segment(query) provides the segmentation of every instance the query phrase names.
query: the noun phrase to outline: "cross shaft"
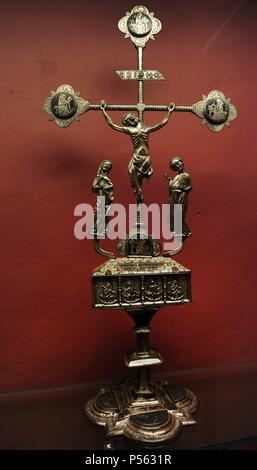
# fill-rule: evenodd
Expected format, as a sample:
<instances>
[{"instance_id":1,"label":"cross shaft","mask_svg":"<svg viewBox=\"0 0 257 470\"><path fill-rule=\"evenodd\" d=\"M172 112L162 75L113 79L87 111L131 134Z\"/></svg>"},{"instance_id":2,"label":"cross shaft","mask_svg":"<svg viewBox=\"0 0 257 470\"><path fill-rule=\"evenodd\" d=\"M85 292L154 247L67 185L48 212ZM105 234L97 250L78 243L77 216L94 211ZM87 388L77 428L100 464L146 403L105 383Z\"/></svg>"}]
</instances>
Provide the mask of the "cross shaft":
<instances>
[{"instance_id":1,"label":"cross shaft","mask_svg":"<svg viewBox=\"0 0 257 470\"><path fill-rule=\"evenodd\" d=\"M169 105L159 104L161 105L148 105L144 103L144 78L140 75L143 75L143 47L137 47L137 52L138 66L137 71L139 72L137 80L138 84L138 104L107 104L105 109L112 111L138 111L140 121L144 123L144 111L167 111ZM185 106L179 105L174 107L174 111L187 112L193 112L193 106ZM101 110L101 105L95 104L90 103L88 110Z\"/></svg>"}]
</instances>

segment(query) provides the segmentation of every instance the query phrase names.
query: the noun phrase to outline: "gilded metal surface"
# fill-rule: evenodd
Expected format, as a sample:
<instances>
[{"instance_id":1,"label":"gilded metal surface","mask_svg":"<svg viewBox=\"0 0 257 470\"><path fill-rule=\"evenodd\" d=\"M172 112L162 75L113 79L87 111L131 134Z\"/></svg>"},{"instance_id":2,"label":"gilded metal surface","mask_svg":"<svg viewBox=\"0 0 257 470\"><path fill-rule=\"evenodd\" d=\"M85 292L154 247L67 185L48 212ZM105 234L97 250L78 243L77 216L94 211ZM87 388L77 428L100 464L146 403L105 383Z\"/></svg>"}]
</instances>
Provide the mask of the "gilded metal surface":
<instances>
[{"instance_id":1,"label":"gilded metal surface","mask_svg":"<svg viewBox=\"0 0 257 470\"><path fill-rule=\"evenodd\" d=\"M64 85L59 86L56 91L52 91L50 97L46 99L44 105L44 109L49 116L49 120L54 120L56 124L60 127L68 127L74 120L79 122L79 116L89 110L89 102L84 100L80 96L80 92L75 92L71 86L67 84L62 84Z\"/></svg>"},{"instance_id":2,"label":"gilded metal surface","mask_svg":"<svg viewBox=\"0 0 257 470\"><path fill-rule=\"evenodd\" d=\"M151 443L167 441L175 438L181 431L183 426L196 423L191 414L197 409L198 405L197 399L193 393L186 389L180 387L178 395L178 387L174 387L175 396L172 392L173 388L171 384L167 390L167 382L161 382L153 384L153 398L139 402L135 406L136 381L132 381L121 383L117 388L103 389L99 391L97 395L88 401L85 406L85 414L91 421L106 428L108 437L119 435L123 435L132 440Z\"/></svg>"},{"instance_id":3,"label":"gilded metal surface","mask_svg":"<svg viewBox=\"0 0 257 470\"><path fill-rule=\"evenodd\" d=\"M93 181L92 187L92 191L101 196L105 196L105 204L106 216L108 215L108 211L114 199L113 192L113 184L110 179L109 174L112 168L112 162L109 160L103 160L98 168L96 176Z\"/></svg>"},{"instance_id":4,"label":"gilded metal surface","mask_svg":"<svg viewBox=\"0 0 257 470\"><path fill-rule=\"evenodd\" d=\"M92 278L93 288L93 306L105 308L125 308L129 305L137 308L141 306L148 307L158 306L158 308L165 305L187 303L191 301L191 272L187 269L173 260L162 257L146 257L139 258L129 257L119 258L108 261L94 270Z\"/></svg>"},{"instance_id":5,"label":"gilded metal surface","mask_svg":"<svg viewBox=\"0 0 257 470\"><path fill-rule=\"evenodd\" d=\"M106 110L109 111L140 111L141 107L142 104L137 103L133 104L118 104L106 103ZM149 104L143 103L144 111L168 111L169 104ZM174 110L174 111L179 112L193 112L193 106L179 105L175 105ZM101 102L99 103L89 103L89 110L101 110Z\"/></svg>"},{"instance_id":6,"label":"gilded metal surface","mask_svg":"<svg viewBox=\"0 0 257 470\"><path fill-rule=\"evenodd\" d=\"M127 424L124 428L123 432L126 437L133 440L153 443L165 441L170 440L175 438L182 428L182 423L180 419L174 414L169 414L166 410L162 411L152 412L152 417L150 413L147 414L145 419L143 421L144 413L140 417L135 417L138 419L132 419L128 420ZM158 419L160 413L163 413L165 418L162 423Z\"/></svg>"},{"instance_id":7,"label":"gilded metal surface","mask_svg":"<svg viewBox=\"0 0 257 470\"><path fill-rule=\"evenodd\" d=\"M139 6L135 6L131 11L126 13L126 16L119 21L118 26L121 32L125 33L125 38L130 38L134 43L138 47L144 47L149 39L154 39L154 35L160 31L162 26L160 21L154 17L154 13L150 13L148 9L141 5Z\"/></svg>"},{"instance_id":8,"label":"gilded metal surface","mask_svg":"<svg viewBox=\"0 0 257 470\"><path fill-rule=\"evenodd\" d=\"M124 277L121 281L121 288L120 286L121 293L121 297L125 303L131 304L135 304L139 302L140 302L141 294L141 286L140 279L131 278Z\"/></svg>"},{"instance_id":9,"label":"gilded metal surface","mask_svg":"<svg viewBox=\"0 0 257 470\"><path fill-rule=\"evenodd\" d=\"M180 285L179 285L178 281L174 279L175 280L170 280L167 282L166 291L167 300L176 301L178 301L184 299L185 295L185 293L183 287Z\"/></svg>"},{"instance_id":10,"label":"gilded metal surface","mask_svg":"<svg viewBox=\"0 0 257 470\"><path fill-rule=\"evenodd\" d=\"M117 75L123 80L165 80L165 78L159 71L155 70L120 70L116 71Z\"/></svg>"},{"instance_id":11,"label":"gilded metal surface","mask_svg":"<svg viewBox=\"0 0 257 470\"><path fill-rule=\"evenodd\" d=\"M183 266L173 259L166 259L160 256L155 258L147 257L134 258L130 257L118 258L111 260L109 260L102 264L93 271L93 278L99 276L116 276L121 274L125 275L148 274L160 274L164 275L175 274L190 274L190 270Z\"/></svg>"},{"instance_id":12,"label":"gilded metal surface","mask_svg":"<svg viewBox=\"0 0 257 470\"><path fill-rule=\"evenodd\" d=\"M203 99L197 103L193 105L193 112L198 116L203 119L202 123L207 125L210 130L215 132L219 132L223 129L225 125L229 127L231 122L237 117L237 111L235 106L231 102L231 98L226 98L222 91L214 90L208 94L208 96L203 95Z\"/></svg>"},{"instance_id":13,"label":"gilded metal surface","mask_svg":"<svg viewBox=\"0 0 257 470\"><path fill-rule=\"evenodd\" d=\"M104 256L110 258L115 258L115 255L111 252L109 252L103 249L101 245L101 240L96 238L94 238L94 247L96 252L102 256Z\"/></svg>"},{"instance_id":14,"label":"gilded metal surface","mask_svg":"<svg viewBox=\"0 0 257 470\"><path fill-rule=\"evenodd\" d=\"M98 195L96 196L103 196L105 199L104 215L103 213L101 218L98 217L98 213L102 211L97 201L94 213L94 224L93 229L91 232L94 237L94 245L95 249L100 255L112 258L116 257L112 252L108 252L102 249L100 245L100 241L102 237L105 237L106 233L106 226L108 222L108 215L110 207L114 200L113 189L113 184L109 176L109 174L112 168L112 162L108 160L103 160L98 168L97 173L92 185L92 191Z\"/></svg>"},{"instance_id":15,"label":"gilded metal surface","mask_svg":"<svg viewBox=\"0 0 257 470\"><path fill-rule=\"evenodd\" d=\"M155 306L162 307L166 305L187 303L191 302L191 284L189 275L177 275L175 280L172 275L166 277L158 274L155 278L148 279L147 275L131 278L127 281L125 276L122 274L119 276L110 278L110 277L103 278L99 277L93 278L93 306L100 308L125 308L130 305L134 307L151 307Z\"/></svg>"},{"instance_id":16,"label":"gilded metal surface","mask_svg":"<svg viewBox=\"0 0 257 470\"><path fill-rule=\"evenodd\" d=\"M136 367L138 372L137 381L124 382L118 387L101 391L85 405L85 413L94 422L105 427L109 436L121 434L135 440L155 443L175 438L184 425L196 423L191 415L196 409L199 403L193 393L185 389L165 383L152 384L150 380L149 366L161 363L163 358L149 345L150 321L159 308L168 305L191 302L191 271L169 258L182 249L183 244L159 257L161 249L159 242L148 235L142 240L139 236L144 229L140 208L140 204L143 200L143 181L151 178L153 171L148 139L151 132L161 129L168 121L172 112L190 112L201 118L211 131L218 132L231 123L237 116L236 108L221 91L214 90L197 103L188 105L165 104L146 104L144 97L144 87L145 81L158 79L163 81L163 75L158 70L144 70L143 51L148 41L161 30L161 22L145 7L140 5L135 7L119 21L118 27L137 48L137 69L116 71L121 80L137 80L137 102L121 104L107 103L103 100L98 103L91 103L82 99L79 92L75 92L71 86L66 84L60 86L44 103L44 109L48 115L59 127L67 127L82 114L90 110L101 111L106 121L113 129L130 135L133 146L133 152L128 167L130 182L136 196L137 206L137 221L127 239L119 242L118 250L125 258L111 259L94 270L92 278L93 290L93 306L101 308L121 308L134 320L137 343L136 349L125 354L125 360L128 367ZM182 203L183 227L183 240L192 235L186 221L186 212L189 192L191 188L190 176L185 172L182 159L176 158L171 161L171 169L179 173L173 178L167 175L169 182L169 200L172 211L175 203ZM110 257L114 255L101 249L97 236L100 232L105 235L109 209L113 199L113 186L109 176L111 165L110 160L104 160L98 169L93 185L93 191L106 197L105 212L105 221L102 228L94 226L94 244L97 252ZM154 126L144 124L145 111L162 111L167 113L163 120ZM113 122L107 111L125 111L130 113L124 116L120 125Z\"/></svg>"},{"instance_id":17,"label":"gilded metal surface","mask_svg":"<svg viewBox=\"0 0 257 470\"><path fill-rule=\"evenodd\" d=\"M163 281L161 277L152 276L148 276L144 278L144 301L146 302L150 302L154 303L165 300L164 299L164 294Z\"/></svg>"},{"instance_id":18,"label":"gilded metal surface","mask_svg":"<svg viewBox=\"0 0 257 470\"><path fill-rule=\"evenodd\" d=\"M153 126L146 126L139 118L139 117L133 114L126 114L122 119L123 125L121 126L114 123L106 110L106 105L105 101L102 101L101 105L104 117L108 125L115 130L129 135L133 144L134 152L128 166L128 170L130 178L131 185L136 195L138 205L143 202L143 193L142 184L145 177L148 181L153 173L151 158L149 152L149 134L162 128L167 123L175 105L172 102L169 106L167 116L160 122Z\"/></svg>"},{"instance_id":19,"label":"gilded metal surface","mask_svg":"<svg viewBox=\"0 0 257 470\"><path fill-rule=\"evenodd\" d=\"M139 367L157 365L163 364L164 361L163 361L162 357L159 352L154 349L150 348L146 352L142 353L135 350L130 350L126 352L124 356L125 364L126 366L130 368L135 367Z\"/></svg>"},{"instance_id":20,"label":"gilded metal surface","mask_svg":"<svg viewBox=\"0 0 257 470\"><path fill-rule=\"evenodd\" d=\"M135 239L130 236L127 236L126 240L122 240L118 243L117 247L117 251L123 256L139 257L148 256L155 257L160 255L161 251L161 243L157 240L153 240L151 236L147 236L147 238L143 239Z\"/></svg>"},{"instance_id":21,"label":"gilded metal surface","mask_svg":"<svg viewBox=\"0 0 257 470\"><path fill-rule=\"evenodd\" d=\"M104 306L112 306L118 302L118 286L114 279L109 279L111 280L107 280L101 284L101 286L99 290L99 295L98 299L101 305Z\"/></svg>"},{"instance_id":22,"label":"gilded metal surface","mask_svg":"<svg viewBox=\"0 0 257 470\"><path fill-rule=\"evenodd\" d=\"M93 181L92 187L92 191L98 196L104 196L105 200L105 213L103 214L104 224L101 228L99 220L98 222L98 227L96 223L97 221L97 214L100 210L99 204L97 202L95 209L94 233L97 235L104 236L106 232L106 225L108 221L108 214L110 207L114 200L113 188L113 184L109 176L109 174L112 168L112 162L108 160L103 160L98 168L96 176Z\"/></svg>"},{"instance_id":23,"label":"gilded metal surface","mask_svg":"<svg viewBox=\"0 0 257 470\"><path fill-rule=\"evenodd\" d=\"M186 216L188 201L188 194L192 189L192 185L190 175L185 171L184 167L184 163L182 158L177 156L170 161L170 169L178 174L173 178L167 174L163 175L169 180L169 195L170 213L171 231L174 232L174 204L181 204L182 208L182 234L184 239L191 236L191 232L186 221Z\"/></svg>"},{"instance_id":24,"label":"gilded metal surface","mask_svg":"<svg viewBox=\"0 0 257 470\"><path fill-rule=\"evenodd\" d=\"M176 404L179 410L182 411L185 418L191 418L191 416L190 415L197 411L198 407L199 407L199 403L196 397L191 391L187 390L187 394L186 398L182 401L181 401Z\"/></svg>"}]
</instances>

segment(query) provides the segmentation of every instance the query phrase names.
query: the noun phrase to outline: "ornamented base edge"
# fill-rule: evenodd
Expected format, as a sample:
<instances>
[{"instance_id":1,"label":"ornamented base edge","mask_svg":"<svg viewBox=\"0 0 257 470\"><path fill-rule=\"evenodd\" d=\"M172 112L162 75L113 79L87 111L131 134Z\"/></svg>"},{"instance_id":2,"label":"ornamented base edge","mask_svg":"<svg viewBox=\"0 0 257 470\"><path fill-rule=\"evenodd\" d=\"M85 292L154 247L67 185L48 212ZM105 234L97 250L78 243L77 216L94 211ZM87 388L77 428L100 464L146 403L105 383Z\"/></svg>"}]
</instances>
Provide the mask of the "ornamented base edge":
<instances>
[{"instance_id":1,"label":"ornamented base edge","mask_svg":"<svg viewBox=\"0 0 257 470\"><path fill-rule=\"evenodd\" d=\"M192 415L199 406L196 396L190 391L181 386L170 384L164 381L153 384L154 393L154 397L137 398L135 393L136 385L134 381L125 379L118 387L104 388L100 389L97 394L86 403L84 411L87 418L96 424L105 427L107 433L107 437L120 436L122 435L134 441L149 443L155 443L173 440L181 431L183 426L197 424Z\"/></svg>"}]
</instances>

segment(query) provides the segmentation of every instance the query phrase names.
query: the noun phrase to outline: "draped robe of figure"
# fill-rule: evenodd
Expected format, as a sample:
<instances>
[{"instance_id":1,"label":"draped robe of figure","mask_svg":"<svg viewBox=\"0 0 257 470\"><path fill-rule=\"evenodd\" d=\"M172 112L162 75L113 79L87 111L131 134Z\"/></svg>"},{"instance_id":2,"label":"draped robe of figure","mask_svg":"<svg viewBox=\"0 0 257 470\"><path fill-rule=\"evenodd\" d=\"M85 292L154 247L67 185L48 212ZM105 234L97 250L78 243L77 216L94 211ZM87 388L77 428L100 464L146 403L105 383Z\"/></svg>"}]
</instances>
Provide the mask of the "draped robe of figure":
<instances>
[{"instance_id":1,"label":"draped robe of figure","mask_svg":"<svg viewBox=\"0 0 257 470\"><path fill-rule=\"evenodd\" d=\"M191 232L187 224L186 220L186 216L188 201L188 195L192 188L191 180L189 175L186 171L182 171L176 175L173 179L170 179L169 188L169 193L170 215L171 231L174 231L174 204L182 204L182 229L183 237L187 237L191 235Z\"/></svg>"},{"instance_id":2,"label":"draped robe of figure","mask_svg":"<svg viewBox=\"0 0 257 470\"><path fill-rule=\"evenodd\" d=\"M95 177L93 182L92 187L93 192L97 193L98 196L105 196L105 211L103 215L103 222L102 224L97 220L97 216L101 211L98 200L95 208L94 223L94 234L100 234L104 235L106 227L108 220L108 212L111 205L114 199L113 192L113 184L111 180L108 175L112 168L112 163L108 160L104 160L100 165L97 171L96 177Z\"/></svg>"}]
</instances>

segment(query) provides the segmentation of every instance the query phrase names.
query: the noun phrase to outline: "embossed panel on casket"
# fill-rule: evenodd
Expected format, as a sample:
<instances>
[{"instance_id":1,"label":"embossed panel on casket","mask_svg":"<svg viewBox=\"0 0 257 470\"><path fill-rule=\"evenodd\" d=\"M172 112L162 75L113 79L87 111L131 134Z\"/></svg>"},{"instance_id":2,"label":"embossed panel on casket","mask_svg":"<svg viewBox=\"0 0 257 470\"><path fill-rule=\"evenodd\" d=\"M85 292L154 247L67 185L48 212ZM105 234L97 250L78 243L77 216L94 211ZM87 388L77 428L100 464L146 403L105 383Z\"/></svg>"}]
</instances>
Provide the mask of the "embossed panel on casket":
<instances>
[{"instance_id":1,"label":"embossed panel on casket","mask_svg":"<svg viewBox=\"0 0 257 470\"><path fill-rule=\"evenodd\" d=\"M92 278L93 288L93 306L105 308L137 307L158 305L159 307L165 305L186 303L191 301L191 273L188 269L171 259L160 257L151 258L145 257L135 259L127 258L118 258L109 260L94 270Z\"/></svg>"}]
</instances>

